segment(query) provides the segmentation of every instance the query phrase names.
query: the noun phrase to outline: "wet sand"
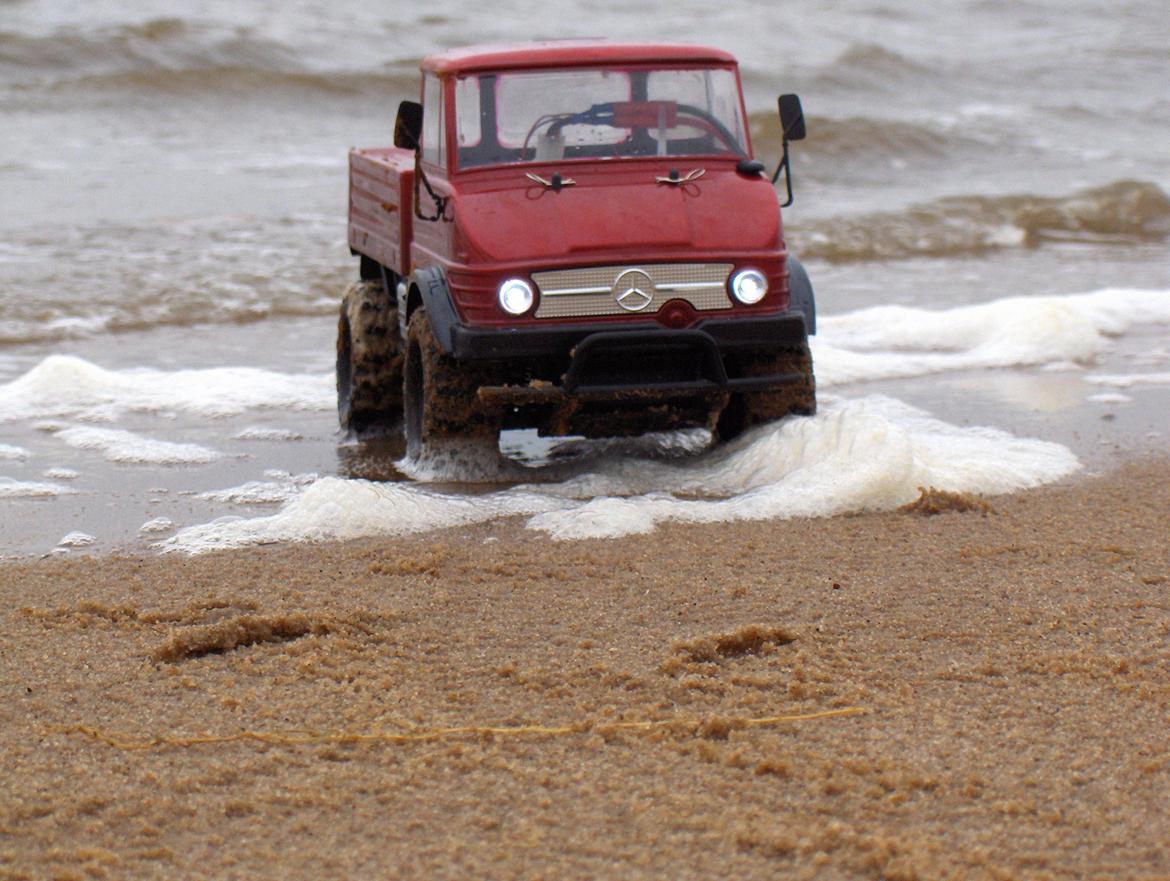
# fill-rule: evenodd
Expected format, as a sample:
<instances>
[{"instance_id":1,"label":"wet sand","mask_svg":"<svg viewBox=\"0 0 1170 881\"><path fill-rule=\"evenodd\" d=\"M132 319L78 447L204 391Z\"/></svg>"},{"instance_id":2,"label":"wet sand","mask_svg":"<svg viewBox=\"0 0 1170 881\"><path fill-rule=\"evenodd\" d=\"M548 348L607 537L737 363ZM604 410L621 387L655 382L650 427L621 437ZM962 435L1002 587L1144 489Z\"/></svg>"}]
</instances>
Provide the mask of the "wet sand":
<instances>
[{"instance_id":1,"label":"wet sand","mask_svg":"<svg viewBox=\"0 0 1170 881\"><path fill-rule=\"evenodd\" d=\"M1170 875L1170 752L1170 461L1153 459L1063 486L989 499L990 509L710 526L666 526L648 537L552 544L508 521L407 539L263 549L193 558L119 557L0 565L0 767L0 878L713 878L1164 878Z\"/></svg>"}]
</instances>

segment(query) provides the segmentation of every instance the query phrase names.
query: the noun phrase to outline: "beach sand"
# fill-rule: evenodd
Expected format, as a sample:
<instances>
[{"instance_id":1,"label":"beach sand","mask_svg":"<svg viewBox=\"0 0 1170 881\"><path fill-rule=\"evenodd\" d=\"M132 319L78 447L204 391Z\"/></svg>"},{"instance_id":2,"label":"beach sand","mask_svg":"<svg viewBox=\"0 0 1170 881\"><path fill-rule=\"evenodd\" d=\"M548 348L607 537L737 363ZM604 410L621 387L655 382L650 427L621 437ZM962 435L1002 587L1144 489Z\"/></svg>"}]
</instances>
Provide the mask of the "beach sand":
<instances>
[{"instance_id":1,"label":"beach sand","mask_svg":"<svg viewBox=\"0 0 1170 881\"><path fill-rule=\"evenodd\" d=\"M1164 878L1170 875L1170 751L1170 462L1157 458L1061 486L988 499L989 509L666 528L621 540L551 543L509 521L403 539L272 547L191 558L142 556L10 563L0 566L0 878L944 878Z\"/></svg>"}]
</instances>

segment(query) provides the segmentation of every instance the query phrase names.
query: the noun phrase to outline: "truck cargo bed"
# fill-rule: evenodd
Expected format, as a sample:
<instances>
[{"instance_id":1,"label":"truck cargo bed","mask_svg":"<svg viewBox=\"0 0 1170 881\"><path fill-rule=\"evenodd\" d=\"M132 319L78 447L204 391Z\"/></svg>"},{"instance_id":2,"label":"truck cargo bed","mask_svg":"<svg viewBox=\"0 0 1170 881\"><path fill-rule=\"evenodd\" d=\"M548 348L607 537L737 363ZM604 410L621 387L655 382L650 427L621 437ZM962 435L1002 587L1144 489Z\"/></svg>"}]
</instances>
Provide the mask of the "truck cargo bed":
<instances>
[{"instance_id":1,"label":"truck cargo bed","mask_svg":"<svg viewBox=\"0 0 1170 881\"><path fill-rule=\"evenodd\" d=\"M394 147L352 149L349 154L349 172L350 184L348 242L352 251L366 256L401 276L410 272L409 245L412 237L414 156L411 151Z\"/></svg>"}]
</instances>

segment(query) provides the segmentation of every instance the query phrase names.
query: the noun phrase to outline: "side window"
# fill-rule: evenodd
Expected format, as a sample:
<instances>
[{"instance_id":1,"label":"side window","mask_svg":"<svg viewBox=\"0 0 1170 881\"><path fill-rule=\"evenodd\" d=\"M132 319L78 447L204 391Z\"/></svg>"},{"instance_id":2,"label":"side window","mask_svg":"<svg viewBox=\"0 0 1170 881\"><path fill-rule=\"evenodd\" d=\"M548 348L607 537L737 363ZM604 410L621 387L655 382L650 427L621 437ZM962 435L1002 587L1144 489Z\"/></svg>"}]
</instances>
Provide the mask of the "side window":
<instances>
[{"instance_id":1,"label":"side window","mask_svg":"<svg viewBox=\"0 0 1170 881\"><path fill-rule=\"evenodd\" d=\"M424 77L423 112L423 128L421 150L422 159L427 162L445 168L446 156L444 114L442 83L434 74L429 73Z\"/></svg>"},{"instance_id":2,"label":"side window","mask_svg":"<svg viewBox=\"0 0 1170 881\"><path fill-rule=\"evenodd\" d=\"M466 78L457 79L455 89L455 97L457 120L457 147L471 147L479 145L482 138L480 79L476 77Z\"/></svg>"}]
</instances>

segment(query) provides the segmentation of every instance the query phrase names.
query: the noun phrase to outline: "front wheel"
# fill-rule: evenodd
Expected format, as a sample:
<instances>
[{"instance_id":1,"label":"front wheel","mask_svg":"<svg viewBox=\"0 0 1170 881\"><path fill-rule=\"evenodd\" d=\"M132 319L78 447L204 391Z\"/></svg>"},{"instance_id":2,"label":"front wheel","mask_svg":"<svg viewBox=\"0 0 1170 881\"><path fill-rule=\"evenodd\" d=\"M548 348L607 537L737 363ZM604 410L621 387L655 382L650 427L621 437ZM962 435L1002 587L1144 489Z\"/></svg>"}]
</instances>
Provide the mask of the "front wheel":
<instances>
[{"instance_id":1,"label":"front wheel","mask_svg":"<svg viewBox=\"0 0 1170 881\"><path fill-rule=\"evenodd\" d=\"M404 430L408 457L417 457L423 450L450 444L494 446L498 443L500 418L484 408L477 395L480 385L490 384L490 378L485 370L475 365L462 363L443 353L436 342L424 309L418 308L408 321L403 383Z\"/></svg>"}]
</instances>

